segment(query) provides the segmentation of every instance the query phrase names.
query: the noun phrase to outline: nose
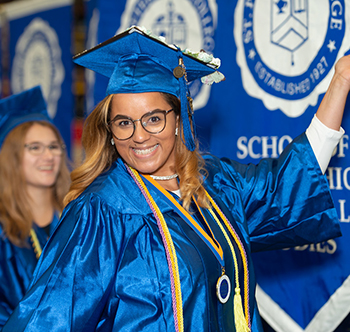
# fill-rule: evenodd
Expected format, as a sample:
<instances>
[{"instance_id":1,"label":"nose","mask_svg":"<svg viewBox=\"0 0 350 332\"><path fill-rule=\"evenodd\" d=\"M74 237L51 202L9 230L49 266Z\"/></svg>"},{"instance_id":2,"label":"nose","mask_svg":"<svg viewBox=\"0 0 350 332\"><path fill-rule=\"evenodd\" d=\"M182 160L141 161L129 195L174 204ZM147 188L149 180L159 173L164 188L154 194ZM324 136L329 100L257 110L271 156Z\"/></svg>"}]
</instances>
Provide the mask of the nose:
<instances>
[{"instance_id":1,"label":"nose","mask_svg":"<svg viewBox=\"0 0 350 332\"><path fill-rule=\"evenodd\" d=\"M45 158L51 159L55 156L54 155L51 150L50 150L48 146L45 146L44 149L42 156Z\"/></svg>"},{"instance_id":2,"label":"nose","mask_svg":"<svg viewBox=\"0 0 350 332\"><path fill-rule=\"evenodd\" d=\"M140 120L138 120L134 122L135 128L134 133L132 137L134 141L140 143L145 141L149 139L150 135L142 126Z\"/></svg>"}]
</instances>

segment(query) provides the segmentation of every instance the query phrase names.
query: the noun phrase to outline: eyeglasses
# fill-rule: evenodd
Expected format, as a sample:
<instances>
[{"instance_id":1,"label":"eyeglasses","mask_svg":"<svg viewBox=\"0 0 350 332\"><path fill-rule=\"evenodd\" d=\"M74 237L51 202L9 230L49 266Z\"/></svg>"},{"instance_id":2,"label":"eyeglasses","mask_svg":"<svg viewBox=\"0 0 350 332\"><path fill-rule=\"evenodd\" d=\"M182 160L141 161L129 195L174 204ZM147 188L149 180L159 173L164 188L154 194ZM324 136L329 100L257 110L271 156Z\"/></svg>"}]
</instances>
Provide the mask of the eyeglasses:
<instances>
[{"instance_id":1,"label":"eyeglasses","mask_svg":"<svg viewBox=\"0 0 350 332\"><path fill-rule=\"evenodd\" d=\"M129 117L118 115L112 120L107 124L114 137L120 140L126 140L132 137L135 131L135 122L139 120L144 130L152 134L157 134L163 131L166 125L166 115L174 109L171 109L167 111L160 111L158 110L146 113L139 119L133 120Z\"/></svg>"},{"instance_id":2,"label":"eyeglasses","mask_svg":"<svg viewBox=\"0 0 350 332\"><path fill-rule=\"evenodd\" d=\"M65 149L65 145L57 143L53 143L48 145L45 145L39 142L37 142L35 143L25 144L24 147L33 155L34 155L38 156L43 154L46 148L54 155L57 156L61 155L64 149Z\"/></svg>"}]
</instances>

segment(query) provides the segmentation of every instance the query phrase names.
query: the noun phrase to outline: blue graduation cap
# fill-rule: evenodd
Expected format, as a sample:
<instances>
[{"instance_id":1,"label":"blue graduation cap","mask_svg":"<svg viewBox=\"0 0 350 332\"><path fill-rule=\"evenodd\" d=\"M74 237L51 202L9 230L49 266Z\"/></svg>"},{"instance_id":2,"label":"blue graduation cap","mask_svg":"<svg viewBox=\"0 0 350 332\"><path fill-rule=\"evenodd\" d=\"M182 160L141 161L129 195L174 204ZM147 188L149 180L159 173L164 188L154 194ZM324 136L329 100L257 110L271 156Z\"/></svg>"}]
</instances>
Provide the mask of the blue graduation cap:
<instances>
[{"instance_id":1,"label":"blue graduation cap","mask_svg":"<svg viewBox=\"0 0 350 332\"><path fill-rule=\"evenodd\" d=\"M45 101L42 94L41 88L38 86L33 88L0 100L0 149L9 132L19 125L26 122L42 120L52 122L48 115Z\"/></svg>"},{"instance_id":2,"label":"blue graduation cap","mask_svg":"<svg viewBox=\"0 0 350 332\"><path fill-rule=\"evenodd\" d=\"M199 78L215 73L218 66L208 61L206 62L183 52L175 45L169 45L159 38L147 33L141 28L134 26L91 49L74 56L73 61L78 64L110 78L106 91L107 95L121 93L163 92L174 95L181 100L181 113L184 135L184 142L190 151L195 150L195 133L191 132L190 119L193 115L192 104L188 87L188 83Z\"/></svg>"}]
</instances>

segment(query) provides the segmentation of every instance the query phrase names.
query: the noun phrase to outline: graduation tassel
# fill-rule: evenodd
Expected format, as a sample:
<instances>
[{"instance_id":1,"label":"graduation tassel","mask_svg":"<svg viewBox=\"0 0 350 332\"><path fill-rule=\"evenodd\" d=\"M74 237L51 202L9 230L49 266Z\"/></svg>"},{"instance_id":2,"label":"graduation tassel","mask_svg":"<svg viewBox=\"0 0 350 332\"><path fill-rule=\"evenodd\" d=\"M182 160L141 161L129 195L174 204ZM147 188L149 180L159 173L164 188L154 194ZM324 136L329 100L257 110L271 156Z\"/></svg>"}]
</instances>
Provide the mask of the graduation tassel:
<instances>
[{"instance_id":1,"label":"graduation tassel","mask_svg":"<svg viewBox=\"0 0 350 332\"><path fill-rule=\"evenodd\" d=\"M247 332L251 331L247 324L243 311L242 300L239 287L235 287L234 304L234 313L235 327L237 332Z\"/></svg>"},{"instance_id":2,"label":"graduation tassel","mask_svg":"<svg viewBox=\"0 0 350 332\"><path fill-rule=\"evenodd\" d=\"M194 151L196 147L194 140L192 129L191 130L190 116L188 108L187 89L187 85L184 77L180 77L182 78L179 78L180 84L180 91L181 111L181 115L183 127L184 141L184 143L189 151Z\"/></svg>"},{"instance_id":3,"label":"graduation tassel","mask_svg":"<svg viewBox=\"0 0 350 332\"><path fill-rule=\"evenodd\" d=\"M195 136L195 126L193 116L192 101L187 84L187 75L182 56L181 50L177 47L178 51L178 55L179 65L174 68L173 72L174 76L178 79L179 83L180 96L181 108L181 116L183 128L183 138L181 137L184 143L189 151L193 151L196 149ZM190 125L192 120L192 126Z\"/></svg>"}]
</instances>

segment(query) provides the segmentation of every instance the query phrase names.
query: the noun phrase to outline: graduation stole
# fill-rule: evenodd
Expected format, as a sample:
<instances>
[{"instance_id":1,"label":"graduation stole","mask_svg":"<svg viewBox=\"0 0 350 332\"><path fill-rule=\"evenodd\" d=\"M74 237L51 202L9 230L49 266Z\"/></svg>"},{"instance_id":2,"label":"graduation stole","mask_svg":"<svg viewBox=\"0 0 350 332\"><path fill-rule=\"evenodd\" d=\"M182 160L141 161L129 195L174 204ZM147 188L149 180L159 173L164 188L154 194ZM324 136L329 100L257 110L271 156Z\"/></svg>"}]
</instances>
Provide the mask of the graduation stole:
<instances>
[{"instance_id":1,"label":"graduation stole","mask_svg":"<svg viewBox=\"0 0 350 332\"><path fill-rule=\"evenodd\" d=\"M182 300L181 287L179 272L175 247L165 220L159 208L152 197L138 172L130 166L126 165L128 171L143 194L155 217L162 239L165 250L170 275L175 332L184 332ZM233 227L209 194L205 192L212 206L223 221L226 227L235 241L239 249L242 258L244 273L244 277L245 311L243 309L239 283L239 275L237 259L232 243L225 229L217 216L211 208L208 210L218 225L224 236L230 248L234 263L235 269L235 281L236 285L234 299L234 314L236 331L241 332L246 332L250 331L251 326L249 308L249 279L247 255L241 241ZM201 233L201 237L205 242L209 241L216 250L212 250L222 266L223 257L223 253L220 245L214 241L204 232L199 230L200 226L196 227L197 224L186 210L165 190L160 186L149 175L143 175L146 179L166 196L171 202L178 214L184 219L193 220L194 230ZM205 221L206 221L194 197L193 199ZM219 280L224 276L224 267L222 276Z\"/></svg>"}]
</instances>

